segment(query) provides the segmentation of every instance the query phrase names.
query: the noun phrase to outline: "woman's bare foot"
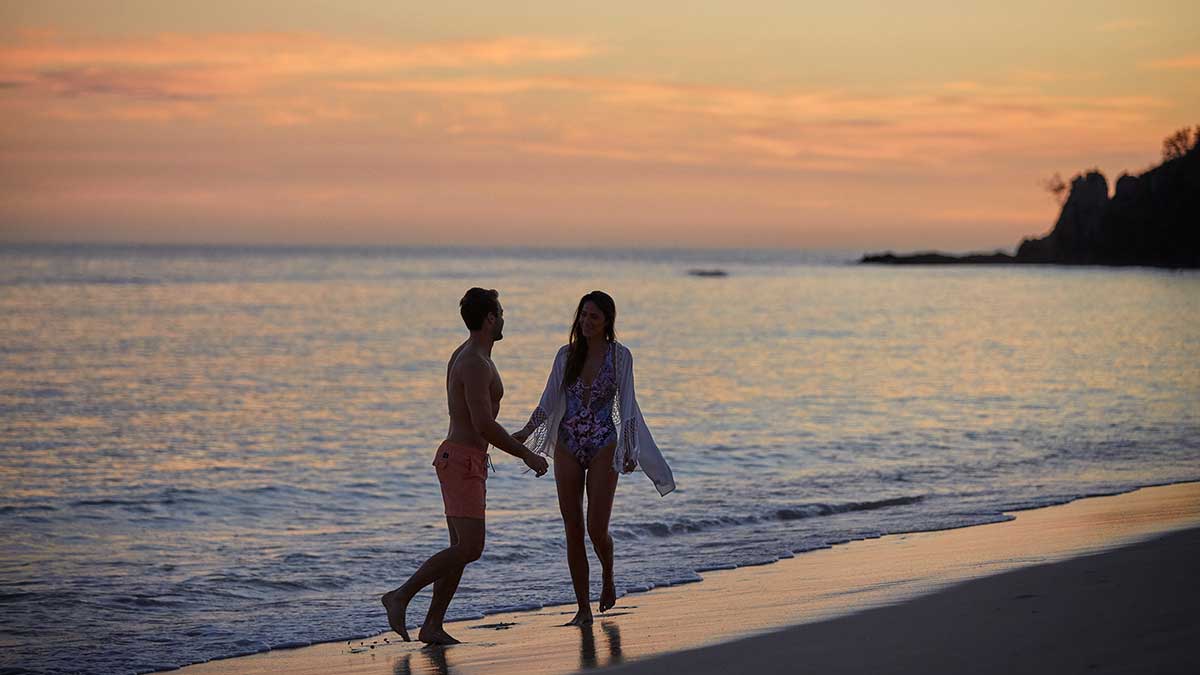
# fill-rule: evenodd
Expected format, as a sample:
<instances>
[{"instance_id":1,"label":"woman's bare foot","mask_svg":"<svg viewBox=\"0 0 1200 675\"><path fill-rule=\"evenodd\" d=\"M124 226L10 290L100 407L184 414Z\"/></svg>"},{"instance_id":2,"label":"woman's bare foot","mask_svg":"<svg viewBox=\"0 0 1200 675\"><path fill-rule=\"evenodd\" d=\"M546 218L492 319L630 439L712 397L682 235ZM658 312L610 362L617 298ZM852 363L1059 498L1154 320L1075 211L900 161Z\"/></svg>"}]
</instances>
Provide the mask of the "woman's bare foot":
<instances>
[{"instance_id":1,"label":"woman's bare foot","mask_svg":"<svg viewBox=\"0 0 1200 675\"><path fill-rule=\"evenodd\" d=\"M602 613L614 607L617 599L614 582L611 576L606 574L603 583L602 591L600 595L599 604L599 611Z\"/></svg>"},{"instance_id":2,"label":"woman's bare foot","mask_svg":"<svg viewBox=\"0 0 1200 675\"><path fill-rule=\"evenodd\" d=\"M404 641L411 641L406 626L406 614L407 604L411 599L411 595L405 594L402 587L384 594L380 599L387 613L389 625L393 631L399 634Z\"/></svg>"},{"instance_id":3,"label":"woman's bare foot","mask_svg":"<svg viewBox=\"0 0 1200 675\"><path fill-rule=\"evenodd\" d=\"M593 616L589 606L589 608L580 608L572 620L563 626L587 626L593 624Z\"/></svg>"},{"instance_id":4,"label":"woman's bare foot","mask_svg":"<svg viewBox=\"0 0 1200 675\"><path fill-rule=\"evenodd\" d=\"M427 627L423 626L419 632L418 638L421 642L432 645L447 645L460 644L460 641L446 633L441 627Z\"/></svg>"}]
</instances>

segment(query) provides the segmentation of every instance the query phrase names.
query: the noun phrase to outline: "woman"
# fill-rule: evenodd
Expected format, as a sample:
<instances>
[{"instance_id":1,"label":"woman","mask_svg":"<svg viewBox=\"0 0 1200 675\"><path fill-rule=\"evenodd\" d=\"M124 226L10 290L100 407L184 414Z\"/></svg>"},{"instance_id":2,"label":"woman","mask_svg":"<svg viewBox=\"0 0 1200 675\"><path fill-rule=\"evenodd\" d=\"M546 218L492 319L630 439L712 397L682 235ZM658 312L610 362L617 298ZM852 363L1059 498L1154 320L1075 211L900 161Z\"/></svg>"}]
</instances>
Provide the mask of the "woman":
<instances>
[{"instance_id":1,"label":"woman","mask_svg":"<svg viewBox=\"0 0 1200 675\"><path fill-rule=\"evenodd\" d=\"M603 581L599 607L601 613L616 605L613 563L613 544L608 528L618 476L641 467L662 496L675 489L672 474L646 427L635 397L632 356L627 348L615 341L615 303L608 294L595 290L579 300L568 343L557 354L541 400L526 426L513 435L533 451L552 456L560 509L566 533L569 570L579 609L570 625L589 625L592 621L589 593L589 566L584 545L585 519L582 496L587 493L586 532L603 567Z\"/></svg>"}]
</instances>

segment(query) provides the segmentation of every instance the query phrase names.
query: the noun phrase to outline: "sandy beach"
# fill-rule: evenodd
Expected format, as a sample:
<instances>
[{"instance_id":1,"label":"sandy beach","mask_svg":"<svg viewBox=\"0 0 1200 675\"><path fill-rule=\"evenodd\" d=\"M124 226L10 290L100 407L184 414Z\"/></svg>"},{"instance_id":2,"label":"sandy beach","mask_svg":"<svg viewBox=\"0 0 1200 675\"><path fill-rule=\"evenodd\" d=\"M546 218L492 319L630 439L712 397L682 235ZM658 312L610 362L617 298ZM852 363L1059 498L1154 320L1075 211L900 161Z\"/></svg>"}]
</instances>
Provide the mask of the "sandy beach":
<instances>
[{"instance_id":1,"label":"sandy beach","mask_svg":"<svg viewBox=\"0 0 1200 675\"><path fill-rule=\"evenodd\" d=\"M1200 622L1196 617L1200 587L1195 575L1196 560L1200 560L1200 529L1193 528L1115 550L978 579L904 603L715 646L653 658L611 671L621 673L794 673L1193 673L1200 672L1200 652L1194 647L1200 637Z\"/></svg>"},{"instance_id":2,"label":"sandy beach","mask_svg":"<svg viewBox=\"0 0 1200 675\"><path fill-rule=\"evenodd\" d=\"M361 641L323 644L195 665L181 670L192 675L357 673L562 673L617 665L622 672L951 672L1193 672L1197 662L1195 640L1200 634L1194 562L1200 555L1200 484L1188 482L1016 513L1012 521L954 530L889 536L807 553L771 565L707 573L702 582L626 596L590 629L560 627L572 614L567 607L503 614L447 625L465 644L443 649L400 643L392 632Z\"/></svg>"}]
</instances>

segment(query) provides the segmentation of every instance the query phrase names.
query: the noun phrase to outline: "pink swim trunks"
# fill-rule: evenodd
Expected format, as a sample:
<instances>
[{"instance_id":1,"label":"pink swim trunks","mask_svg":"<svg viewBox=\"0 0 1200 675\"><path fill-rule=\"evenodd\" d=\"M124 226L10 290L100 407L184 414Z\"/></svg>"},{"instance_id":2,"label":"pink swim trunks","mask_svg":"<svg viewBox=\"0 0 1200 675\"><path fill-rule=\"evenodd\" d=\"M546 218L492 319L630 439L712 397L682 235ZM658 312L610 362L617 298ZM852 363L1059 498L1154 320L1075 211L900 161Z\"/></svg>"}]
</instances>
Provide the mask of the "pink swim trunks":
<instances>
[{"instance_id":1,"label":"pink swim trunks","mask_svg":"<svg viewBox=\"0 0 1200 675\"><path fill-rule=\"evenodd\" d=\"M485 519L486 485L488 459L485 451L443 440L433 461L441 487L446 517Z\"/></svg>"}]
</instances>

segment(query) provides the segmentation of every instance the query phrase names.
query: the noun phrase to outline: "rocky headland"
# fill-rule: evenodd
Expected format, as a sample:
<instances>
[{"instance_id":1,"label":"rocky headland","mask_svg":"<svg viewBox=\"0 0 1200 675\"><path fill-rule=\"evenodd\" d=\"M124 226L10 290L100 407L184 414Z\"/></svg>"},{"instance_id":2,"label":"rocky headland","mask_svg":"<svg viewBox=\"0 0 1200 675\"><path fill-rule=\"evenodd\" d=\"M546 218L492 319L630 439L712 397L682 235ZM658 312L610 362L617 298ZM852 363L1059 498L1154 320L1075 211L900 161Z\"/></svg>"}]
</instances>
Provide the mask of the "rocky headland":
<instances>
[{"instance_id":1,"label":"rocky headland","mask_svg":"<svg viewBox=\"0 0 1200 675\"><path fill-rule=\"evenodd\" d=\"M1023 239L1014 256L1001 251L960 256L933 252L899 255L890 252L863 256L859 263L894 264L1035 264L1145 266L1176 268L1200 268L1200 131L1198 127L1195 143L1169 157L1161 164L1139 175L1123 175L1117 180L1114 193L1110 198L1108 182L1102 173L1093 171L1078 175L1071 182L1069 192L1053 230L1044 237Z\"/></svg>"}]
</instances>

